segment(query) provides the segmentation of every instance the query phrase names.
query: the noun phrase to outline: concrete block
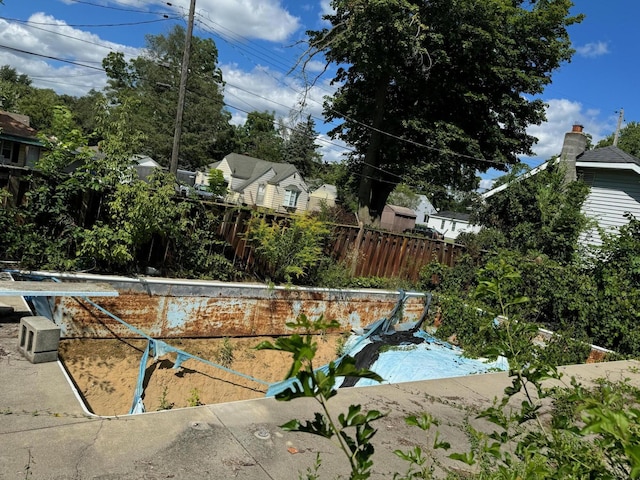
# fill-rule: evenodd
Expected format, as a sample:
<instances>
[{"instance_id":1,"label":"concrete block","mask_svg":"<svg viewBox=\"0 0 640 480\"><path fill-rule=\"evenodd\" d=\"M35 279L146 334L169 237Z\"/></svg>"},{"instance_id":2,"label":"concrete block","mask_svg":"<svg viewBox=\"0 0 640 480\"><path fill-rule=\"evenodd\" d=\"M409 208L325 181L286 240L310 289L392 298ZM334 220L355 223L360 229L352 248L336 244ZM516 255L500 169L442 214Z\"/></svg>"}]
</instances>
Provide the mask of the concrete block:
<instances>
[{"instance_id":1,"label":"concrete block","mask_svg":"<svg viewBox=\"0 0 640 480\"><path fill-rule=\"evenodd\" d=\"M43 363L57 360L57 354L60 336L60 327L45 317L39 316L34 316L30 317L23 317L20 322L19 331L19 341L18 350L32 363Z\"/></svg>"}]
</instances>

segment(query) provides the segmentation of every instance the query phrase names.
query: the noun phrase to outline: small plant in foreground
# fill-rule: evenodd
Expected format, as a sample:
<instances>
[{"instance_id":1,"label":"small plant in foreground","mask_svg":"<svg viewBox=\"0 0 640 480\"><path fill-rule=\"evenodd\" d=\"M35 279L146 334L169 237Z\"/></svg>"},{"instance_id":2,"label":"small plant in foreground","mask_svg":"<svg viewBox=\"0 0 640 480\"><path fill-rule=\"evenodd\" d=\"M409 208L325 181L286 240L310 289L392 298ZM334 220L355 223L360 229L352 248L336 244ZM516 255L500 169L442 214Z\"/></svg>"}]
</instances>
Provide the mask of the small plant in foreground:
<instances>
[{"instance_id":1,"label":"small plant in foreground","mask_svg":"<svg viewBox=\"0 0 640 480\"><path fill-rule=\"evenodd\" d=\"M160 403L158 408L157 409L158 411L165 410L169 410L173 408L174 404L168 401L167 397L168 391L168 390L167 386L164 386L162 393L160 397Z\"/></svg>"},{"instance_id":2,"label":"small plant in foreground","mask_svg":"<svg viewBox=\"0 0 640 480\"><path fill-rule=\"evenodd\" d=\"M189 407L193 407L203 405L203 404L200 400L198 389L194 388L190 390L190 396L187 400L187 403Z\"/></svg>"},{"instance_id":3,"label":"small plant in foreground","mask_svg":"<svg viewBox=\"0 0 640 480\"><path fill-rule=\"evenodd\" d=\"M313 360L317 350L317 344L313 339L313 332L325 332L329 329L340 327L336 321L325 322L322 317L315 321L309 321L305 314L300 314L295 322L286 323L288 327L303 330L304 334L294 334L290 337L278 338L274 345L270 342L262 342L255 348L288 352L292 354L293 362L286 378L297 379L290 387L275 396L277 400L286 401L306 397L314 398L320 405L322 412L315 412L314 420L303 422L294 418L280 427L286 430L310 433L333 441L342 451L348 459L351 469L350 480L365 479L370 477L374 450L371 440L377 431L370 423L384 416L381 412L375 410L363 412L360 405L350 405L347 412L339 414L337 420L330 414L328 408L328 400L337 394L337 381L339 377L349 377L366 378L382 381L380 376L368 370L356 368L354 359L346 355L338 362L330 362L327 371L314 369ZM316 469L307 473L307 478L316 478L320 462L317 458Z\"/></svg>"}]
</instances>

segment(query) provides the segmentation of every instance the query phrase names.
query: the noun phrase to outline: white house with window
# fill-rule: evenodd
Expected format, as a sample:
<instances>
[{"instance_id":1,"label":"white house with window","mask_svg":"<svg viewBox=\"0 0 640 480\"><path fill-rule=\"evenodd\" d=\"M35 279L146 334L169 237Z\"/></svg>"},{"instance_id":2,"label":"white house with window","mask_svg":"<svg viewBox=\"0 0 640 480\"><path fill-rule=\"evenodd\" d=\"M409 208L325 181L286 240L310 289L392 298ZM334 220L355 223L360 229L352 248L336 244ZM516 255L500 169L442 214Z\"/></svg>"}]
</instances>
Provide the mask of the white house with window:
<instances>
[{"instance_id":1,"label":"white house with window","mask_svg":"<svg viewBox=\"0 0 640 480\"><path fill-rule=\"evenodd\" d=\"M208 166L208 170L204 172L198 172L196 176L196 185L208 185L209 169L219 169L228 183L228 193L226 201L243 204L263 207L277 211L285 212L299 212L306 211L308 207L309 197L308 187L295 166L287 163L275 163L236 153L231 153L222 160Z\"/></svg>"},{"instance_id":2,"label":"white house with window","mask_svg":"<svg viewBox=\"0 0 640 480\"><path fill-rule=\"evenodd\" d=\"M427 226L435 229L444 235L445 239L454 240L457 238L460 233L467 232L476 233L480 231L481 226L471 224L469 220L470 215L469 214L450 211L444 211L431 214L428 219Z\"/></svg>"}]
</instances>

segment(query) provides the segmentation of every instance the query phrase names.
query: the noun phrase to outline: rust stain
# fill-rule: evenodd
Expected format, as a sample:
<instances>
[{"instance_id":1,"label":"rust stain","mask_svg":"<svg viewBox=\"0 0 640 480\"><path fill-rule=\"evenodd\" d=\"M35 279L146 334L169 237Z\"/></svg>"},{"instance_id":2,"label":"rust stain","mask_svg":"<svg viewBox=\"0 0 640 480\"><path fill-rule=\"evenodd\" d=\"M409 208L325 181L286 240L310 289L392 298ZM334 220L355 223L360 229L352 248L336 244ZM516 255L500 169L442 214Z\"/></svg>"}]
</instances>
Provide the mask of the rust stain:
<instances>
[{"instance_id":1,"label":"rust stain","mask_svg":"<svg viewBox=\"0 0 640 480\"><path fill-rule=\"evenodd\" d=\"M301 313L314 320L323 315L326 319L338 321L341 326L339 330L346 332L354 328L362 327L389 315L398 300L398 295L374 296L330 292L277 290L269 294L240 296L227 293L207 296L188 296L150 295L145 292L124 291L117 297L106 297L94 300L99 306L148 335L157 338L192 338L290 335L292 331L285 325L292 321ZM56 319L64 324L64 337L111 338L115 337L132 338L140 336L82 299L63 297L55 299ZM424 299L420 298L409 298L403 308L405 321L415 321L422 312Z\"/></svg>"}]
</instances>

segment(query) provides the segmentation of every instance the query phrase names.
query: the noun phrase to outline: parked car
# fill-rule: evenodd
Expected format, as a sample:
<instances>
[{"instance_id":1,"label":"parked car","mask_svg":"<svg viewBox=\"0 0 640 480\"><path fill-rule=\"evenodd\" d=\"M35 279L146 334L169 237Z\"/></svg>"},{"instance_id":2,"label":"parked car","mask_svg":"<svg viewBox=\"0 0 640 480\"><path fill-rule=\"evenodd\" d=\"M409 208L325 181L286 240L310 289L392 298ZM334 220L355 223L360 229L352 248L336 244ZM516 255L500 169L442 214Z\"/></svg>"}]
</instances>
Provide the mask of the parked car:
<instances>
[{"instance_id":1,"label":"parked car","mask_svg":"<svg viewBox=\"0 0 640 480\"><path fill-rule=\"evenodd\" d=\"M214 196L212 192L210 191L209 190L207 185L197 184L193 186L193 189L194 193L199 196L208 198Z\"/></svg>"},{"instance_id":2,"label":"parked car","mask_svg":"<svg viewBox=\"0 0 640 480\"><path fill-rule=\"evenodd\" d=\"M428 238L437 239L444 239L444 235L443 235L435 229L431 227L424 225L420 225L416 224L413 228L404 232L412 235L416 235L423 236Z\"/></svg>"}]
</instances>

